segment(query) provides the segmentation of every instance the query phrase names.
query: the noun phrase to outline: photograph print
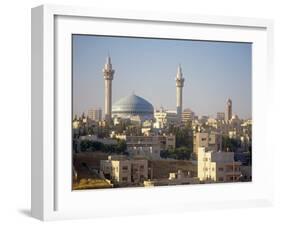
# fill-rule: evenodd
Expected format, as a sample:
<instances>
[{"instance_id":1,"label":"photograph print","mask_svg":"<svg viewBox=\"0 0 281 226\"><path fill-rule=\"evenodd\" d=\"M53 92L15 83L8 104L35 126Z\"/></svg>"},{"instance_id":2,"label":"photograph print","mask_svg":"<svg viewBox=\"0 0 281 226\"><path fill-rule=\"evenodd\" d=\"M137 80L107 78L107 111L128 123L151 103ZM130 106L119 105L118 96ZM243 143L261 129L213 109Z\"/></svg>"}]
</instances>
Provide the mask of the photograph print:
<instances>
[{"instance_id":1,"label":"photograph print","mask_svg":"<svg viewBox=\"0 0 281 226\"><path fill-rule=\"evenodd\" d=\"M109 36L72 34L72 181L72 190L141 187L208 184L213 183L240 183L252 181L252 44L244 42L231 42L154 38Z\"/></svg>"}]
</instances>

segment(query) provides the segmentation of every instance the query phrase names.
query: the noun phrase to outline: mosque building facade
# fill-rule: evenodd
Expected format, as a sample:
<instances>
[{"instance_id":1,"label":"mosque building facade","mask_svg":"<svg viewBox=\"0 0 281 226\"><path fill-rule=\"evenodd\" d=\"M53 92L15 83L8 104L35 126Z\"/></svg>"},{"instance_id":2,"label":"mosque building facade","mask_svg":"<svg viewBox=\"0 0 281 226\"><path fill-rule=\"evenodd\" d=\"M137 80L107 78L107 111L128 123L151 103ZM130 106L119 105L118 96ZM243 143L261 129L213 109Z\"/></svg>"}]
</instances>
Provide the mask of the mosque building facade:
<instances>
[{"instance_id":1,"label":"mosque building facade","mask_svg":"<svg viewBox=\"0 0 281 226\"><path fill-rule=\"evenodd\" d=\"M108 121L116 117L123 118L127 118L129 119L133 117L140 117L141 121L150 120L154 119L154 108L152 104L148 101L144 99L144 98L134 94L124 97L118 100L112 105L112 84L114 72L115 72L112 67L111 59L108 55L106 63L103 69L103 74L105 82L105 94L104 98L105 104L105 120ZM181 66L179 65L177 72L176 79L176 112L179 122L181 118L183 106L182 105L183 99L182 92L184 84L184 80Z\"/></svg>"}]
</instances>

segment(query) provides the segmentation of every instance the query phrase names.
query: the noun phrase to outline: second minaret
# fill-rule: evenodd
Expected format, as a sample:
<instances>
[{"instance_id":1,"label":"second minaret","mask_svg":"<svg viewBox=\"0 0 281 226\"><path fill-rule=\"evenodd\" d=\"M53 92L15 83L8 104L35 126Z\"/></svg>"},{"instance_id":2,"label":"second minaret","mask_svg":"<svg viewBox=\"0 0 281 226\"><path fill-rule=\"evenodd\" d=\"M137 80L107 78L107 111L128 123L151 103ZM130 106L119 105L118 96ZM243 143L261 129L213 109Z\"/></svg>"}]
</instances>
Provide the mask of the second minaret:
<instances>
[{"instance_id":1,"label":"second minaret","mask_svg":"<svg viewBox=\"0 0 281 226\"><path fill-rule=\"evenodd\" d=\"M177 113L179 120L181 120L182 108L182 90L184 86L184 81L181 65L180 66L179 64L177 73L176 78L176 103Z\"/></svg>"}]
</instances>

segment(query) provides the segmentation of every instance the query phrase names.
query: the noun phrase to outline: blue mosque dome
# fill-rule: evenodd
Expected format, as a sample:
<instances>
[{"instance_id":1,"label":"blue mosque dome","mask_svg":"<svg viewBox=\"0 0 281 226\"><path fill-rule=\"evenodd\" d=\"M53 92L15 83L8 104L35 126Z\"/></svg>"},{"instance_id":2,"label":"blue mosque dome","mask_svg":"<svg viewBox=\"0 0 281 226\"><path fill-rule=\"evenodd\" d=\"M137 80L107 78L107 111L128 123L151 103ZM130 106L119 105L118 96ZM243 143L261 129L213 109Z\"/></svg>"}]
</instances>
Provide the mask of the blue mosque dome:
<instances>
[{"instance_id":1,"label":"blue mosque dome","mask_svg":"<svg viewBox=\"0 0 281 226\"><path fill-rule=\"evenodd\" d=\"M141 119L152 119L153 117L154 109L151 103L150 103L146 100L143 98L133 94L134 95L127 96L120 99L113 104L112 111L112 115L115 116L123 118L129 118L133 116L140 116Z\"/></svg>"}]
</instances>

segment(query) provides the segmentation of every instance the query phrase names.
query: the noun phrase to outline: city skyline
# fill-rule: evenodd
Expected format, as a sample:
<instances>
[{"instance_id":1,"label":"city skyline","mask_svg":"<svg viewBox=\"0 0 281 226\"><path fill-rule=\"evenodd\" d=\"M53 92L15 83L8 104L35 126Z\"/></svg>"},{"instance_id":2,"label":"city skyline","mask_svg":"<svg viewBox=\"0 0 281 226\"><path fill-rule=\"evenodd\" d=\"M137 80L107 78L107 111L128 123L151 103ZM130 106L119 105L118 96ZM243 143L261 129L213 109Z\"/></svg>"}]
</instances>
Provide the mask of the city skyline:
<instances>
[{"instance_id":1,"label":"city skyline","mask_svg":"<svg viewBox=\"0 0 281 226\"><path fill-rule=\"evenodd\" d=\"M183 109L189 108L199 115L215 116L217 112L224 112L227 99L233 99L233 113L238 115L242 118L251 118L251 43L234 43L202 41L132 38L99 36L73 35L73 113L79 115L83 112L87 113L90 108L100 108L104 111L104 84L102 71L107 55L111 56L113 69L116 71L113 82L113 103L122 97L127 96L133 93L147 99L158 110L161 106L169 110L176 110L176 86L175 81L178 65L181 64L185 85L183 89Z\"/></svg>"}]
</instances>

